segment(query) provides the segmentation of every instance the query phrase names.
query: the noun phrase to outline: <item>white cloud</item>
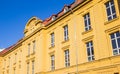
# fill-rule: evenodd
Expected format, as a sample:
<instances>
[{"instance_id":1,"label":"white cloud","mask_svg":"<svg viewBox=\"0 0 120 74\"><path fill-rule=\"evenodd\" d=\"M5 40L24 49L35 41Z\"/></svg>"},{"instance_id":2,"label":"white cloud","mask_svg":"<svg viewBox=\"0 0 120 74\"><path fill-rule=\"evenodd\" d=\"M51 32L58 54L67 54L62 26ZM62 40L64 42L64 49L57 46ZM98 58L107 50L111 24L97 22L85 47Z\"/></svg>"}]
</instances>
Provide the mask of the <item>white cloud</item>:
<instances>
[{"instance_id":1,"label":"white cloud","mask_svg":"<svg viewBox=\"0 0 120 74\"><path fill-rule=\"evenodd\" d=\"M2 50L0 47L0 52L6 48L2 48Z\"/></svg>"}]
</instances>

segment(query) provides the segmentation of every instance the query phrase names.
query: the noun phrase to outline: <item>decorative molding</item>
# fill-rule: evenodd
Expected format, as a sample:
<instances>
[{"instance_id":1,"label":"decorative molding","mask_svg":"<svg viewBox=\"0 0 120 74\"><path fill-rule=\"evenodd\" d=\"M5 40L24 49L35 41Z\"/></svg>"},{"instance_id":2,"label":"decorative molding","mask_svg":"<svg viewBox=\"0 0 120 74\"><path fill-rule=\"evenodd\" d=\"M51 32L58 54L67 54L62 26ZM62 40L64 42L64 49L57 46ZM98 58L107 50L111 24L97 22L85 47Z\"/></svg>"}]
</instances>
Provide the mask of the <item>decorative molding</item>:
<instances>
[{"instance_id":1,"label":"decorative molding","mask_svg":"<svg viewBox=\"0 0 120 74\"><path fill-rule=\"evenodd\" d=\"M61 42L63 44L69 42L69 37L68 40L65 40Z\"/></svg>"},{"instance_id":2,"label":"decorative molding","mask_svg":"<svg viewBox=\"0 0 120 74\"><path fill-rule=\"evenodd\" d=\"M105 30L105 32L109 34L116 31L120 31L120 25L118 25L109 29Z\"/></svg>"},{"instance_id":3,"label":"decorative molding","mask_svg":"<svg viewBox=\"0 0 120 74\"><path fill-rule=\"evenodd\" d=\"M109 21L107 21L103 24L106 25L115 21L119 19L119 16L116 16L118 17L113 19Z\"/></svg>"},{"instance_id":4,"label":"decorative molding","mask_svg":"<svg viewBox=\"0 0 120 74\"><path fill-rule=\"evenodd\" d=\"M55 54L55 50L53 50L49 52L49 55L51 55Z\"/></svg>"},{"instance_id":5,"label":"decorative molding","mask_svg":"<svg viewBox=\"0 0 120 74\"><path fill-rule=\"evenodd\" d=\"M94 35L92 35L86 38L82 39L82 41L86 43L87 42L93 40Z\"/></svg>"},{"instance_id":6,"label":"decorative molding","mask_svg":"<svg viewBox=\"0 0 120 74\"><path fill-rule=\"evenodd\" d=\"M68 45L61 48L64 50L71 48L70 47L70 45Z\"/></svg>"},{"instance_id":7,"label":"decorative molding","mask_svg":"<svg viewBox=\"0 0 120 74\"><path fill-rule=\"evenodd\" d=\"M90 30L82 32L82 35L86 34L93 31L92 27Z\"/></svg>"}]
</instances>

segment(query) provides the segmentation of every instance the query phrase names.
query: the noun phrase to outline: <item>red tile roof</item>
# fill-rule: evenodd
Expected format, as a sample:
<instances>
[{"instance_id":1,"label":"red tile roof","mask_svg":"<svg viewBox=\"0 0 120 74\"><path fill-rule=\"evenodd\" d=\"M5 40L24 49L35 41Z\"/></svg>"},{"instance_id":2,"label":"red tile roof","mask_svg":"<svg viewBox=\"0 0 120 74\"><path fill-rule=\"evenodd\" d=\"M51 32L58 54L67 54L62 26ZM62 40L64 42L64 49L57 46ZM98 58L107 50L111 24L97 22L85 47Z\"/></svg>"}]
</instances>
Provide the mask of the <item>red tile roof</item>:
<instances>
[{"instance_id":1,"label":"red tile roof","mask_svg":"<svg viewBox=\"0 0 120 74\"><path fill-rule=\"evenodd\" d=\"M18 43L23 39L20 39L17 43L7 48L0 52L0 56L8 52L9 51L17 45L18 45Z\"/></svg>"},{"instance_id":2,"label":"red tile roof","mask_svg":"<svg viewBox=\"0 0 120 74\"><path fill-rule=\"evenodd\" d=\"M55 15L58 17L59 17L63 15L64 13L64 8L67 6L71 8L73 8L78 4L82 3L84 0L76 0L76 1L69 5L64 5L63 9ZM43 23L45 26L49 24L52 20L51 21L52 17L51 19L52 16L48 18L43 21Z\"/></svg>"},{"instance_id":3,"label":"red tile roof","mask_svg":"<svg viewBox=\"0 0 120 74\"><path fill-rule=\"evenodd\" d=\"M76 1L69 5L65 5L64 6L62 10L56 14L55 14L48 18L43 21L42 23L46 26L52 21L51 18L52 20L52 16L60 17L61 16L64 14L64 8L67 6L70 8L74 8L77 4L81 3L85 0L76 0ZM2 55L6 53L16 46L18 44L20 40L17 42L17 43L7 48L0 52L0 55Z\"/></svg>"}]
</instances>

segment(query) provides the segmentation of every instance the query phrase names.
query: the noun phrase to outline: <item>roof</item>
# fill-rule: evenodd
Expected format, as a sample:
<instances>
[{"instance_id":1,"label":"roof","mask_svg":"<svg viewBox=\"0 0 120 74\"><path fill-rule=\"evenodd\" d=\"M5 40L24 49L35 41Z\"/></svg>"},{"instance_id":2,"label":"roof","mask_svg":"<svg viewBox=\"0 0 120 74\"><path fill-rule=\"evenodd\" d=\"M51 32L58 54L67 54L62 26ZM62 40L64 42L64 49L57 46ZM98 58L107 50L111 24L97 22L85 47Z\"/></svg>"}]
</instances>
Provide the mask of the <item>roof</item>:
<instances>
[{"instance_id":1,"label":"roof","mask_svg":"<svg viewBox=\"0 0 120 74\"><path fill-rule=\"evenodd\" d=\"M4 50L0 52L0 56L1 56L9 51L13 48L18 45L18 43L23 39L20 39L17 43L12 45L12 46L9 47L4 49Z\"/></svg>"},{"instance_id":2,"label":"roof","mask_svg":"<svg viewBox=\"0 0 120 74\"><path fill-rule=\"evenodd\" d=\"M74 0L76 1L69 5L64 5L63 9L59 12L56 14L54 14L48 18L47 18L41 22L43 23L41 24L44 24L46 27L51 21L53 20L51 20L53 16L56 16L57 18L63 15L64 13L64 8L66 7L73 8L77 5L83 2L85 0ZM0 56L6 53L16 46L17 44L18 46L18 43L23 39L20 39L17 43L7 48L0 52ZM33 17L31 20L35 18L37 17ZM30 22L29 20L28 23Z\"/></svg>"},{"instance_id":3,"label":"roof","mask_svg":"<svg viewBox=\"0 0 120 74\"><path fill-rule=\"evenodd\" d=\"M76 0L76 1L69 5L65 5L64 6L62 10L56 14L53 15L58 16L57 17L57 18L63 15L64 13L64 8L67 6L70 8L73 8L77 5L83 2L85 0ZM42 22L45 26L49 24L52 20L51 21L53 14L51 17L50 15L50 17L46 19Z\"/></svg>"}]
</instances>

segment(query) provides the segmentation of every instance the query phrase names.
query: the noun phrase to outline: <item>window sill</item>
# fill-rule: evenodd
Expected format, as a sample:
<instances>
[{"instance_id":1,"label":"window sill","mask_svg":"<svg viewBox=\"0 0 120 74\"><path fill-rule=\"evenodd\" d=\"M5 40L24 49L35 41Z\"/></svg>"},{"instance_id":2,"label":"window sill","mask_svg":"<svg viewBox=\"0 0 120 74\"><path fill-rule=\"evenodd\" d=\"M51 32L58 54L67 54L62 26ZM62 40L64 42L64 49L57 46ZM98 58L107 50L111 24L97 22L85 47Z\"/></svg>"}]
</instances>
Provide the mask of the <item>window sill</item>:
<instances>
[{"instance_id":1,"label":"window sill","mask_svg":"<svg viewBox=\"0 0 120 74\"><path fill-rule=\"evenodd\" d=\"M93 31L92 27L90 30L83 32L82 31L82 35L86 34L92 31Z\"/></svg>"},{"instance_id":2,"label":"window sill","mask_svg":"<svg viewBox=\"0 0 120 74\"><path fill-rule=\"evenodd\" d=\"M31 56L29 55L26 56L27 58Z\"/></svg>"},{"instance_id":3,"label":"window sill","mask_svg":"<svg viewBox=\"0 0 120 74\"><path fill-rule=\"evenodd\" d=\"M21 63L21 60L19 60L19 63Z\"/></svg>"},{"instance_id":4,"label":"window sill","mask_svg":"<svg viewBox=\"0 0 120 74\"><path fill-rule=\"evenodd\" d=\"M55 44L54 46L50 46L49 49L51 49L55 48Z\"/></svg>"},{"instance_id":5,"label":"window sill","mask_svg":"<svg viewBox=\"0 0 120 74\"><path fill-rule=\"evenodd\" d=\"M69 42L69 38L66 40L62 41L62 45L63 44L67 42Z\"/></svg>"},{"instance_id":6,"label":"window sill","mask_svg":"<svg viewBox=\"0 0 120 74\"><path fill-rule=\"evenodd\" d=\"M109 21L107 21L103 24L106 25L110 23L119 19L119 16Z\"/></svg>"},{"instance_id":7,"label":"window sill","mask_svg":"<svg viewBox=\"0 0 120 74\"><path fill-rule=\"evenodd\" d=\"M5 69L4 67L3 70Z\"/></svg>"},{"instance_id":8,"label":"window sill","mask_svg":"<svg viewBox=\"0 0 120 74\"><path fill-rule=\"evenodd\" d=\"M9 68L9 66L6 67Z\"/></svg>"},{"instance_id":9,"label":"window sill","mask_svg":"<svg viewBox=\"0 0 120 74\"><path fill-rule=\"evenodd\" d=\"M31 55L35 55L35 52L34 52L32 53L31 54Z\"/></svg>"},{"instance_id":10,"label":"window sill","mask_svg":"<svg viewBox=\"0 0 120 74\"><path fill-rule=\"evenodd\" d=\"M16 61L15 63L12 64L15 65L16 65Z\"/></svg>"}]
</instances>

